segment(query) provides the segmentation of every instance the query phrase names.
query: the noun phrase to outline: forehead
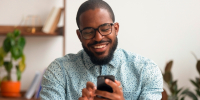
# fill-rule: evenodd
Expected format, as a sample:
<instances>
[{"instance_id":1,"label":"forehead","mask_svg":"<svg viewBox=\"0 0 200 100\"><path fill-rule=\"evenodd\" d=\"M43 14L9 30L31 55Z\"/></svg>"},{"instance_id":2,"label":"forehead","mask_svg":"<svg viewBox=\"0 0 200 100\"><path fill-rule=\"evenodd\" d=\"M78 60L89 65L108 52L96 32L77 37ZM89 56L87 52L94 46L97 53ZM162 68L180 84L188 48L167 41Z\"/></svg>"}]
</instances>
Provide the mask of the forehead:
<instances>
[{"instance_id":1,"label":"forehead","mask_svg":"<svg viewBox=\"0 0 200 100\"><path fill-rule=\"evenodd\" d=\"M113 23L109 13L106 9L97 8L93 10L92 9L85 12L80 15L80 29L82 29L86 27L91 27L96 28L100 25L106 23Z\"/></svg>"}]
</instances>

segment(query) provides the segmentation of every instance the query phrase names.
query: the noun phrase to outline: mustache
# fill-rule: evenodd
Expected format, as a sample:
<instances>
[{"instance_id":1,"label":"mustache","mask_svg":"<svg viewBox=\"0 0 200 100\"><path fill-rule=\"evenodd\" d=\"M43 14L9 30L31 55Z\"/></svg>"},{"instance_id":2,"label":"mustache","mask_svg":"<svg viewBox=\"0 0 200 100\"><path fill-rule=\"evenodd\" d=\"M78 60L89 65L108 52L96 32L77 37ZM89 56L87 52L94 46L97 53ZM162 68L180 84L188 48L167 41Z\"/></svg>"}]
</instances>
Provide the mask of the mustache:
<instances>
[{"instance_id":1,"label":"mustache","mask_svg":"<svg viewBox=\"0 0 200 100\"><path fill-rule=\"evenodd\" d=\"M112 43L112 40L110 39L106 39L108 40L95 41L91 43L88 44L88 47L94 45L107 42Z\"/></svg>"}]
</instances>

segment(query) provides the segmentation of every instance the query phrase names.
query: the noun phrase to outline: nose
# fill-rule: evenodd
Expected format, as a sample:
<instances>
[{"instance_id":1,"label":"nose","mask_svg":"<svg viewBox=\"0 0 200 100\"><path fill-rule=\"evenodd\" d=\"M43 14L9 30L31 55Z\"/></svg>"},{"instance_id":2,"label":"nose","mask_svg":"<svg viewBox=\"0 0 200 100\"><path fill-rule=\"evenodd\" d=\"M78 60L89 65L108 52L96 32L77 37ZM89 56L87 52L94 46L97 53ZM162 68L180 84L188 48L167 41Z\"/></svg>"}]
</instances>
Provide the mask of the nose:
<instances>
[{"instance_id":1,"label":"nose","mask_svg":"<svg viewBox=\"0 0 200 100\"><path fill-rule=\"evenodd\" d=\"M98 30L96 30L95 33L95 37L93 39L94 41L98 41L98 42L102 40L103 36L100 34Z\"/></svg>"}]
</instances>

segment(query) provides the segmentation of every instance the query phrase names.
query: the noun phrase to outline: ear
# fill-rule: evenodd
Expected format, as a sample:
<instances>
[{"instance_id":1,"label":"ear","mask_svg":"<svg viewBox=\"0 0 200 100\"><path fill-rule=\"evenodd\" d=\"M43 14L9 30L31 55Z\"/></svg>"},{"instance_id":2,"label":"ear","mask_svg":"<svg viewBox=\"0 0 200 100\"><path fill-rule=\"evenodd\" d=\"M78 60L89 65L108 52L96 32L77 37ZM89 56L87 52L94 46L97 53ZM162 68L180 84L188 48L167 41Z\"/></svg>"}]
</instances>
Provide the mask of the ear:
<instances>
[{"instance_id":1,"label":"ear","mask_svg":"<svg viewBox=\"0 0 200 100\"><path fill-rule=\"evenodd\" d=\"M114 25L115 33L117 37L119 30L119 23L117 21Z\"/></svg>"},{"instance_id":2,"label":"ear","mask_svg":"<svg viewBox=\"0 0 200 100\"><path fill-rule=\"evenodd\" d=\"M82 41L81 42L82 39L81 34L78 28L76 31L78 37L80 41L81 43Z\"/></svg>"}]
</instances>

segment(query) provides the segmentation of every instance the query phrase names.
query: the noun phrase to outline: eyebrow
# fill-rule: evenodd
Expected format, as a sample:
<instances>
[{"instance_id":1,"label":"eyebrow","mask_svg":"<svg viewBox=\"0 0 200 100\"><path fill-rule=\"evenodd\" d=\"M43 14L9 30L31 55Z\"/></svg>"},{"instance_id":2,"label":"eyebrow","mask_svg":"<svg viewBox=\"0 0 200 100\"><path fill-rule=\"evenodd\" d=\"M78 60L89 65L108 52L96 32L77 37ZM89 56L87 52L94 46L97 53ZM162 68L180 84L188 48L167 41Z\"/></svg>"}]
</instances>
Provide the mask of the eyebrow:
<instances>
[{"instance_id":1,"label":"eyebrow","mask_svg":"<svg viewBox=\"0 0 200 100\"><path fill-rule=\"evenodd\" d=\"M110 23L105 23L100 25L96 28L90 27L86 27L82 29L82 30L91 28L96 29L100 27L101 26L106 25L104 24L108 24Z\"/></svg>"}]
</instances>

